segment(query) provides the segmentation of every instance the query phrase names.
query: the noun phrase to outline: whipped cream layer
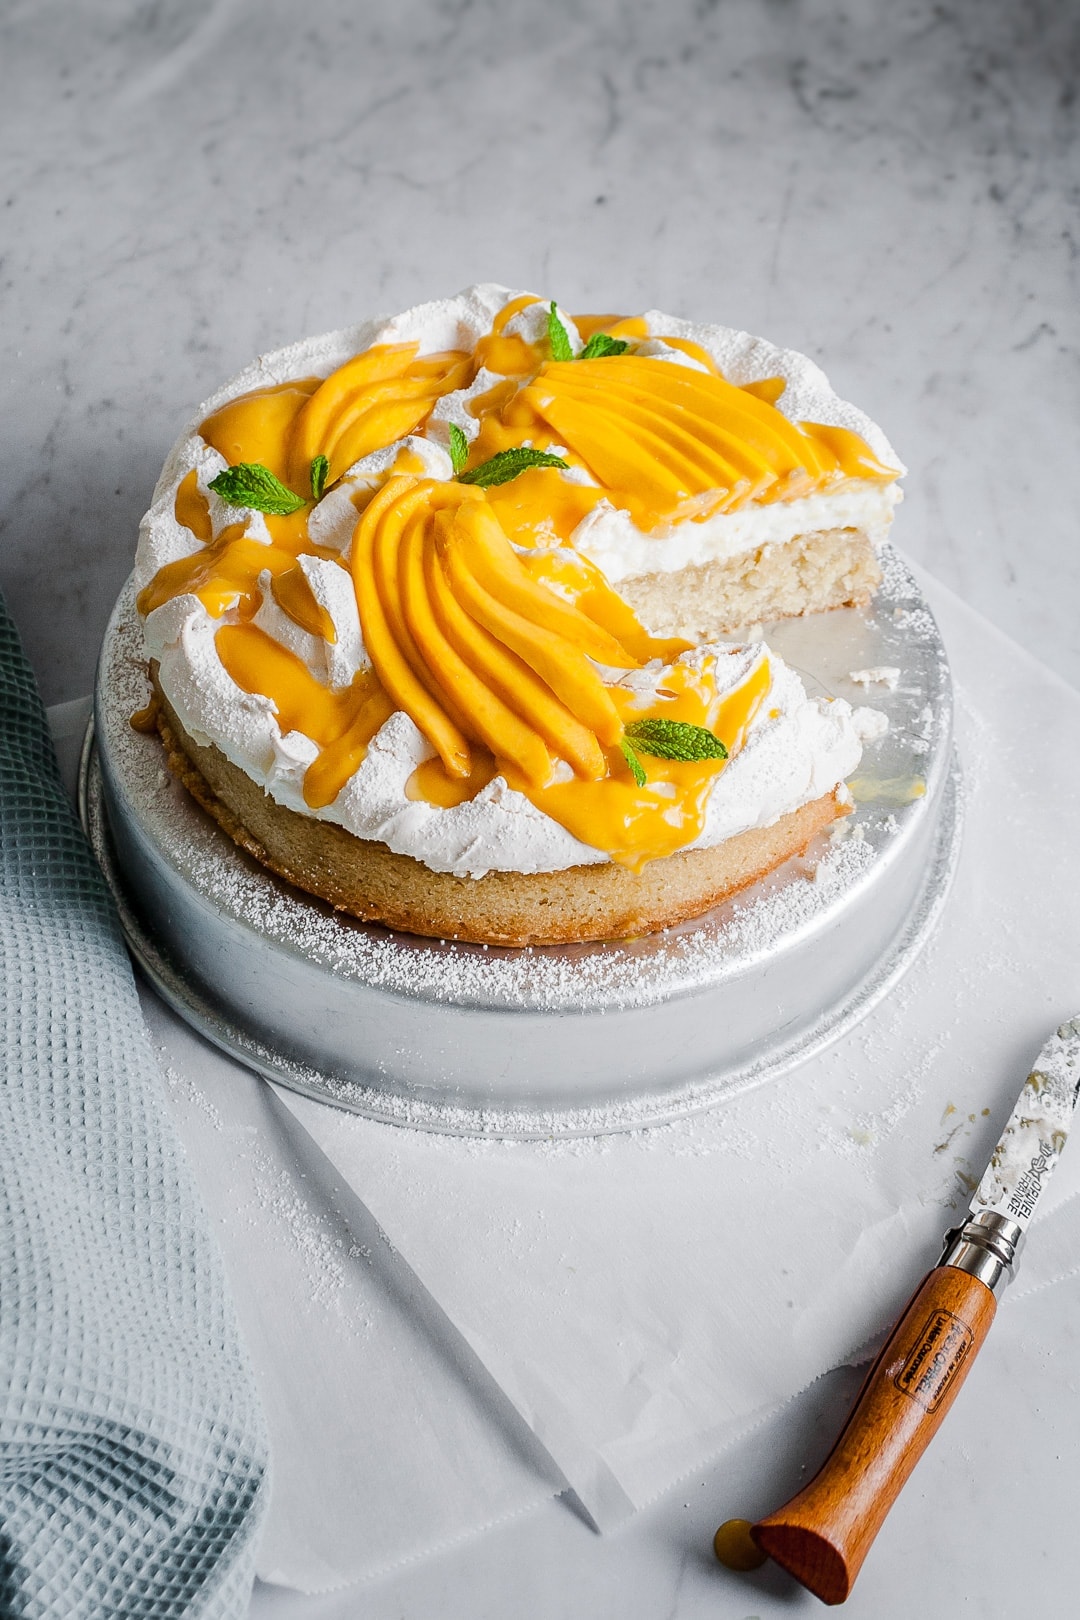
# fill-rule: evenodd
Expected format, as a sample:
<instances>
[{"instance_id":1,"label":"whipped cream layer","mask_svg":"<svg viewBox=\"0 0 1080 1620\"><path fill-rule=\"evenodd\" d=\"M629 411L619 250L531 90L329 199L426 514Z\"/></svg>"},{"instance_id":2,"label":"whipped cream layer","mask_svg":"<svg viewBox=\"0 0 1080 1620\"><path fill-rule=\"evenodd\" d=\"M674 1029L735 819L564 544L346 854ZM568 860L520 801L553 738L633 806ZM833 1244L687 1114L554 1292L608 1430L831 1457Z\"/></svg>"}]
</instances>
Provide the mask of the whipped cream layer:
<instances>
[{"instance_id":1,"label":"whipped cream layer","mask_svg":"<svg viewBox=\"0 0 1080 1620\"><path fill-rule=\"evenodd\" d=\"M612 585L628 579L655 574L666 574L789 542L797 535L837 529L859 529L878 549L888 536L896 505L904 498L896 483L886 485L859 480L834 493L818 493L795 500L712 515L700 521L684 521L661 533L642 534L626 512L603 501L580 522L571 539L574 547L595 562Z\"/></svg>"},{"instance_id":2,"label":"whipped cream layer","mask_svg":"<svg viewBox=\"0 0 1080 1620\"><path fill-rule=\"evenodd\" d=\"M239 622L235 609L214 617L197 596L184 593L155 609L145 620L146 654L158 663L161 688L195 742L215 745L282 806L338 825L442 872L478 877L491 870L534 873L608 861L608 854L580 841L497 775L470 800L447 809L406 795L409 778L435 751L407 714L396 712L375 735L361 764L331 803L313 811L303 796L304 775L319 753L315 742L298 729L283 733L272 700L236 686L219 658L214 636L223 626ZM197 425L238 394L300 377L325 376L371 344L418 341L421 355L474 347L513 293L485 284L457 296L291 346L261 358L205 403L171 451L140 530L134 582L142 590L163 567L201 550L201 542L175 516L180 481L194 471L215 535L240 522L250 540L270 546L270 533L260 512L228 506L209 487L226 460L202 440ZM687 848L705 848L754 827L761 827L837 788L858 765L863 740L874 736L874 711L851 709L843 700L808 699L797 675L759 641L743 647L706 645L683 657L715 656L733 690L765 655L770 659L771 688L740 750L718 776L709 798L703 831ZM883 533L896 487L849 484L834 496L819 495L674 525L665 536L644 535L622 511L600 502L572 537L612 580L732 553L732 547L777 543L809 527L856 526ZM697 326L650 311L648 332L686 338L702 346L735 384L783 375L788 384L780 408L793 419L837 425L861 434L879 459L899 465L883 433L859 411L837 398L819 369L805 357L728 328ZM454 474L447 448L451 421L470 437L478 426L465 407L492 379L482 371L470 389L443 396L423 431L357 462L310 512L306 529L312 543L347 560L358 514L351 495L382 481L401 451L411 455L425 477L449 480ZM264 589L255 624L298 657L317 681L332 690L344 690L368 664L351 577L332 557L302 556L300 565L314 597L335 628L333 643L298 626ZM514 317L505 330L532 339L548 305L533 305ZM698 362L657 340L645 345L650 355L682 365ZM582 343L568 317L562 317L572 346ZM663 670L647 665L647 676L661 685Z\"/></svg>"}]
</instances>

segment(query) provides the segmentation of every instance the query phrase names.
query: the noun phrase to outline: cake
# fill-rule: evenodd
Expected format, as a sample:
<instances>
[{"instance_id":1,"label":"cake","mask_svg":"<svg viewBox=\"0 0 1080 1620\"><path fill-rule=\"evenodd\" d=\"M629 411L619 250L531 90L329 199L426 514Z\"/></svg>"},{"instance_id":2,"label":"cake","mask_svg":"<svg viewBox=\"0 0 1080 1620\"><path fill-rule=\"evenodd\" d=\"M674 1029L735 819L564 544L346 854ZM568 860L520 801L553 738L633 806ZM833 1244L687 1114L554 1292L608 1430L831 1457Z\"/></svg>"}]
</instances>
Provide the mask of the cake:
<instances>
[{"instance_id":1,"label":"cake","mask_svg":"<svg viewBox=\"0 0 1080 1620\"><path fill-rule=\"evenodd\" d=\"M878 720L871 712L807 696L799 676L759 637L722 639L750 623L867 601L879 577L877 553L891 520L901 468L879 429L833 394L813 363L722 327L698 327L664 316L571 318L551 303L490 285L265 356L209 401L172 449L140 533L135 576L153 699L139 722L158 729L172 770L238 844L282 877L348 913L415 933L512 945L628 937L696 916L798 853L851 806L845 784Z\"/></svg>"}]
</instances>

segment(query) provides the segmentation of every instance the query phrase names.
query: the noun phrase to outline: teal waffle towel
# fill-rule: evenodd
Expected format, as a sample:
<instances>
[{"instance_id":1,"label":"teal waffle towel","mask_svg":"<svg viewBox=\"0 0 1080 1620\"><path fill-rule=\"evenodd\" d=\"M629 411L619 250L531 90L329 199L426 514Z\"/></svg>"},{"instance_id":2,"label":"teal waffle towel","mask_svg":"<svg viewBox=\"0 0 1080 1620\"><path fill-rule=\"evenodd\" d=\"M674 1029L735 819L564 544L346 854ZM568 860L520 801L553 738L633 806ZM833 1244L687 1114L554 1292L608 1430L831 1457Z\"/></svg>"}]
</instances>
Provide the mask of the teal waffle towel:
<instances>
[{"instance_id":1,"label":"teal waffle towel","mask_svg":"<svg viewBox=\"0 0 1080 1620\"><path fill-rule=\"evenodd\" d=\"M64 794L33 677L0 596L0 1349L0 1615L29 1620L243 1616L249 1606L256 1534L266 1492L266 1443L261 1411L230 1306L221 1261L170 1120L110 898Z\"/></svg>"}]
</instances>

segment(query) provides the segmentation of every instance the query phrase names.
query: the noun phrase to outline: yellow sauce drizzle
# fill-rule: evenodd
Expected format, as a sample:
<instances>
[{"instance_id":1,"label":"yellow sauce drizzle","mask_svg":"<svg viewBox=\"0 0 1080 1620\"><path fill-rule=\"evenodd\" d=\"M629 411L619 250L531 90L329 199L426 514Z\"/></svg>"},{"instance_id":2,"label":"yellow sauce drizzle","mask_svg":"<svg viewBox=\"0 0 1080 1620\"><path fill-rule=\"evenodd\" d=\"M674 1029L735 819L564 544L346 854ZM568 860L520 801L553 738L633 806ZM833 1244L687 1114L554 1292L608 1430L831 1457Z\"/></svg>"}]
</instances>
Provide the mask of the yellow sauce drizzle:
<instances>
[{"instance_id":1,"label":"yellow sauce drizzle","mask_svg":"<svg viewBox=\"0 0 1080 1620\"><path fill-rule=\"evenodd\" d=\"M573 320L583 341L587 342L590 337L599 331L611 335L614 326L625 321L626 318L616 314L585 314L573 316ZM644 323L642 323L642 334L644 337Z\"/></svg>"},{"instance_id":2,"label":"yellow sauce drizzle","mask_svg":"<svg viewBox=\"0 0 1080 1620\"><path fill-rule=\"evenodd\" d=\"M286 456L290 431L297 416L321 385L319 378L308 378L264 387L233 399L217 410L201 424L199 431L205 442L220 453L231 466L247 462L261 462L277 477L288 483ZM297 494L308 494L308 485L303 481L297 487ZM310 475L306 468L304 480Z\"/></svg>"},{"instance_id":3,"label":"yellow sauce drizzle","mask_svg":"<svg viewBox=\"0 0 1080 1620\"><path fill-rule=\"evenodd\" d=\"M533 295L521 295L505 304L494 319L490 333L479 340L474 351L474 376L482 367L502 376L514 377L531 374L536 369L537 352L518 335L504 336L504 329L512 318L526 308L541 301Z\"/></svg>"},{"instance_id":4,"label":"yellow sauce drizzle","mask_svg":"<svg viewBox=\"0 0 1080 1620\"><path fill-rule=\"evenodd\" d=\"M175 498L174 509L177 522L191 531L194 537L205 544L213 539L213 530L208 499L198 487L198 469L192 469L181 481Z\"/></svg>"},{"instance_id":5,"label":"yellow sauce drizzle","mask_svg":"<svg viewBox=\"0 0 1080 1620\"><path fill-rule=\"evenodd\" d=\"M306 772L303 789L305 801L314 810L331 803L364 759L369 741L396 709L370 670L359 672L349 688L335 693L322 686L297 656L253 624L223 625L215 637L217 652L227 673L244 692L268 696L274 704L282 734L299 730L319 746L320 754Z\"/></svg>"},{"instance_id":6,"label":"yellow sauce drizzle","mask_svg":"<svg viewBox=\"0 0 1080 1620\"><path fill-rule=\"evenodd\" d=\"M613 751L608 755L609 775L601 781L554 782L538 789L529 786L509 767L504 771L509 784L525 792L532 802L584 843L605 850L613 860L638 872L650 860L673 853L694 840L703 829L708 801L716 778L726 766L727 760L677 761L641 756L648 776L644 787L638 788ZM677 664L664 673L665 687L673 694L643 708L636 706L630 693L616 687L611 690L624 721L654 716L704 726L720 738L735 757L771 683L768 660L764 656L735 692L718 701L711 678L716 663L701 672Z\"/></svg>"},{"instance_id":7,"label":"yellow sauce drizzle","mask_svg":"<svg viewBox=\"0 0 1080 1620\"><path fill-rule=\"evenodd\" d=\"M337 643L336 631L331 617L315 597L308 580L298 563L271 577L271 588L275 601L292 620L307 632L332 644Z\"/></svg>"},{"instance_id":8,"label":"yellow sauce drizzle","mask_svg":"<svg viewBox=\"0 0 1080 1620\"><path fill-rule=\"evenodd\" d=\"M712 356L700 345L688 339L674 336L668 336L662 340L669 346L684 353L705 367L706 371L716 376L721 376L718 366Z\"/></svg>"},{"instance_id":9,"label":"yellow sauce drizzle","mask_svg":"<svg viewBox=\"0 0 1080 1620\"><path fill-rule=\"evenodd\" d=\"M787 387L786 379L779 377L773 377L741 385L744 392L763 400L770 405L775 405Z\"/></svg>"},{"instance_id":10,"label":"yellow sauce drizzle","mask_svg":"<svg viewBox=\"0 0 1080 1620\"><path fill-rule=\"evenodd\" d=\"M876 780L868 777L857 777L849 779L848 786L857 804L880 802L891 805L905 805L926 795L926 781L917 775Z\"/></svg>"},{"instance_id":11,"label":"yellow sauce drizzle","mask_svg":"<svg viewBox=\"0 0 1080 1620\"><path fill-rule=\"evenodd\" d=\"M635 340L646 340L649 335L646 321L643 316L626 317L617 315L600 316L590 315L574 316L575 323L582 338L587 342L588 338L598 331L618 339Z\"/></svg>"},{"instance_id":12,"label":"yellow sauce drizzle","mask_svg":"<svg viewBox=\"0 0 1080 1620\"><path fill-rule=\"evenodd\" d=\"M135 711L130 717L129 723L132 729L139 733L150 734L156 732L160 705L155 691L146 706Z\"/></svg>"},{"instance_id":13,"label":"yellow sauce drizzle","mask_svg":"<svg viewBox=\"0 0 1080 1620\"><path fill-rule=\"evenodd\" d=\"M860 436L835 426L792 422L775 408L785 383L778 377L740 387L727 383L706 351L688 339L664 339L706 367L701 371L629 353L585 361L553 362L545 339L533 345L504 329L517 313L540 300L525 295L506 304L470 355L456 351L419 357L417 343L374 345L328 376L272 385L230 401L204 422L201 435L231 463L260 461L307 502L291 516L265 516L269 545L232 522L214 534L209 502L191 471L176 489L175 515L197 543L190 556L164 566L138 597L144 615L182 592L195 592L213 617L232 616L214 638L222 664L240 689L271 700L283 732L300 731L319 749L302 788L312 810L331 804L362 761L373 734L396 709L408 713L436 752L410 776L407 795L447 809L471 799L498 774L574 835L635 870L694 841L724 760L672 761L642 754L646 783L638 788L620 747L626 726L641 718L665 718L708 728L736 755L771 686L764 654L735 691L717 696L723 653L692 665L675 662L687 643L652 638L591 562L567 545L578 525L602 498L629 511L641 529L803 495L850 479L891 480L897 471L879 463ZM555 469L533 468L492 489L424 477L421 457L404 446L380 485L351 492L359 514L349 562L371 667L342 692L325 688L298 658L251 621L261 602L264 572L278 607L309 634L333 643L336 631L298 564L303 554L343 560L308 539L311 461L326 455L333 483L359 458L422 429L438 397L465 386L483 365L503 379L468 407L480 423L467 465L523 444L552 447L596 481L575 484ZM575 319L583 340L600 330L632 344L649 336L643 317L592 315ZM618 677L654 659L664 664L663 687L636 693Z\"/></svg>"},{"instance_id":14,"label":"yellow sauce drizzle","mask_svg":"<svg viewBox=\"0 0 1080 1620\"><path fill-rule=\"evenodd\" d=\"M472 765L468 776L461 778L449 776L438 756L424 762L412 773L406 785L406 797L414 801L423 801L441 808L452 808L475 797L500 772L495 756L480 747L472 750Z\"/></svg>"},{"instance_id":15,"label":"yellow sauce drizzle","mask_svg":"<svg viewBox=\"0 0 1080 1620\"><path fill-rule=\"evenodd\" d=\"M488 499L504 531L515 545L527 547L566 544L580 522L604 497L604 491L595 487L568 482L557 469L531 468L504 484L488 490Z\"/></svg>"}]
</instances>

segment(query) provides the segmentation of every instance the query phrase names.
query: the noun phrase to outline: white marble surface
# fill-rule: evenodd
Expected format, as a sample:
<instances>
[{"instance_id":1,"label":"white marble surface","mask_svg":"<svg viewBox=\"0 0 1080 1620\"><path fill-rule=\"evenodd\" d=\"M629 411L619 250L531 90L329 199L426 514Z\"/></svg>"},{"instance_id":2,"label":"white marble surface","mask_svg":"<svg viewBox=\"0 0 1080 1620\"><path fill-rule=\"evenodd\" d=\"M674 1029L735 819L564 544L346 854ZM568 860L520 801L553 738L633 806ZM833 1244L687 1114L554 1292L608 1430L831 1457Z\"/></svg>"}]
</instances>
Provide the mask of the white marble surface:
<instances>
[{"instance_id":1,"label":"white marble surface","mask_svg":"<svg viewBox=\"0 0 1080 1620\"><path fill-rule=\"evenodd\" d=\"M534 287L575 308L660 308L748 327L814 354L839 386L880 420L912 469L897 539L976 606L1080 685L1080 561L1070 500L1077 402L1077 9L1051 0L830 4L797 0L643 1L398 0L396 5L329 0L16 0L1 12L5 449L0 465L0 576L50 702L86 691L104 619L132 559L135 528L167 446L194 403L260 349L489 276ZM1074 1530L1080 1412L1072 1354L1080 1329L1078 1291L1064 1285L1005 1311L970 1388L896 1510L847 1612L882 1620L910 1613L926 1598L962 1614L1067 1613L1080 1573ZM817 1610L775 1572L735 1581L706 1556L715 1518L769 1506L827 1443L853 1381L841 1372L617 1537L598 1539L561 1504L375 1586L320 1600L262 1589L252 1608L259 1620L446 1620L778 1616ZM1015 1544L993 1543L981 1508L1002 1492L1014 1503Z\"/></svg>"}]
</instances>

